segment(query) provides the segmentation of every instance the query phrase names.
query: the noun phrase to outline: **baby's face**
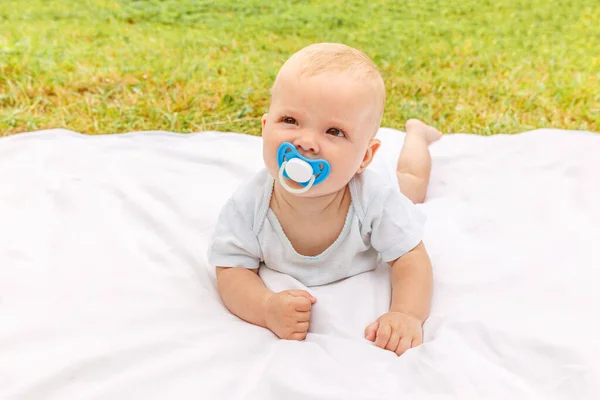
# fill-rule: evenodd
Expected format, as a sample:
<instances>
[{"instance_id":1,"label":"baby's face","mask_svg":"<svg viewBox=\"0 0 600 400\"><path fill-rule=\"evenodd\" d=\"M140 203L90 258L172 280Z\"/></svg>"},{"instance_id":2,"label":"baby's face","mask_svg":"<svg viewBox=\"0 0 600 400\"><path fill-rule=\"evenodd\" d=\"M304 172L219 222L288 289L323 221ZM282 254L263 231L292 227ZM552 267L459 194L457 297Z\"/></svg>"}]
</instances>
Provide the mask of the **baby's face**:
<instances>
[{"instance_id":1,"label":"baby's face","mask_svg":"<svg viewBox=\"0 0 600 400\"><path fill-rule=\"evenodd\" d=\"M360 168L372 138L378 128L381 103L371 83L363 83L347 73L339 72L326 72L313 76L298 76L292 73L281 74L273 90L269 113L264 115L262 120L263 154L265 165L276 181L279 173L277 158L277 151L281 143L288 142L294 145L303 156L312 159L324 159L331 164L331 172L329 177L300 196L305 197L323 196L340 190L347 184ZM288 179L287 184L294 188L302 188L296 183Z\"/></svg>"}]
</instances>

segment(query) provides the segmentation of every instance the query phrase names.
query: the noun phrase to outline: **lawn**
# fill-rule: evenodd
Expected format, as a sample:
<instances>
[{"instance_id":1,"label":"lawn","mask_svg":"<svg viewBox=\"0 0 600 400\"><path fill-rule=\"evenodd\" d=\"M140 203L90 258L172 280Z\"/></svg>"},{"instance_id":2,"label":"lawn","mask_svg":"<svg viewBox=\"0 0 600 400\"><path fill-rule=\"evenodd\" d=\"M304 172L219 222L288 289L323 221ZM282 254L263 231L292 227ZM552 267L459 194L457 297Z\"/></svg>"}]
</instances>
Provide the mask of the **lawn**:
<instances>
[{"instance_id":1,"label":"lawn","mask_svg":"<svg viewBox=\"0 0 600 400\"><path fill-rule=\"evenodd\" d=\"M60 126L85 133L106 133L156 129L184 132L215 130L260 133L259 117L267 110L269 88L281 63L294 51L312 42L343 42L363 50L374 59L385 77L388 99L383 125L401 128L408 117L421 118L447 132L464 132L481 134L510 133L545 127L600 131L600 4L590 0L459 0L347 1L171 0L1 0L0 5L0 135Z\"/></svg>"}]
</instances>

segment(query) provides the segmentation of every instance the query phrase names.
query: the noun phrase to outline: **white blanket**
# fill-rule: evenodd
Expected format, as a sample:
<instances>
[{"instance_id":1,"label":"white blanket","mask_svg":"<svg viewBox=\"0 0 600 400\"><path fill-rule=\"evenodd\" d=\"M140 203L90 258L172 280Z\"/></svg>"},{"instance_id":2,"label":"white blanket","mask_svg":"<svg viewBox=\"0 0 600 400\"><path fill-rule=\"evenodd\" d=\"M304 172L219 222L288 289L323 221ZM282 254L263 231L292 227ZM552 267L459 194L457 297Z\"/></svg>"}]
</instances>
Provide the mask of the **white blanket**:
<instances>
[{"instance_id":1,"label":"white blanket","mask_svg":"<svg viewBox=\"0 0 600 400\"><path fill-rule=\"evenodd\" d=\"M214 272L206 263L207 246L221 205L238 185L262 166L260 137L206 132L190 135L153 132L94 137L56 129L0 139L0 399L392 399L491 398L596 399L600 397L600 162L600 135L583 132L542 130L511 136L482 137L450 134L431 147L434 165L428 200L421 208L428 216L425 242L433 262L435 279L433 309L425 328L425 344L400 356L378 349L362 338L364 328L388 308L390 291L386 268L311 290L319 300L314 309L310 333L304 342L278 340L268 331L240 321L224 308L215 289ZM382 129L383 147L373 167L392 177L403 133ZM273 290L303 287L291 278L263 270L262 277Z\"/></svg>"}]
</instances>

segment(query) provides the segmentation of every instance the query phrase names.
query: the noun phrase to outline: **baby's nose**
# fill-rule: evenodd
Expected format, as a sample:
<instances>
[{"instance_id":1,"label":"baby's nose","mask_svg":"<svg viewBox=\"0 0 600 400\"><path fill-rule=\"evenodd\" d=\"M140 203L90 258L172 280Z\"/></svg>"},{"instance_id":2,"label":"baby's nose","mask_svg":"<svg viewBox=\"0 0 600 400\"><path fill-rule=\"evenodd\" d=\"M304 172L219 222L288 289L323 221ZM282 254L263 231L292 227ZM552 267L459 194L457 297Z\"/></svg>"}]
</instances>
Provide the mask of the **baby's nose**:
<instances>
[{"instance_id":1,"label":"baby's nose","mask_svg":"<svg viewBox=\"0 0 600 400\"><path fill-rule=\"evenodd\" d=\"M310 144L304 143L300 143L295 146L300 150L302 150L306 152L315 152L314 146L313 146Z\"/></svg>"},{"instance_id":2,"label":"baby's nose","mask_svg":"<svg viewBox=\"0 0 600 400\"><path fill-rule=\"evenodd\" d=\"M303 152L318 153L319 151L319 147L315 139L310 135L302 135L301 137L297 138L294 144L297 149Z\"/></svg>"}]
</instances>

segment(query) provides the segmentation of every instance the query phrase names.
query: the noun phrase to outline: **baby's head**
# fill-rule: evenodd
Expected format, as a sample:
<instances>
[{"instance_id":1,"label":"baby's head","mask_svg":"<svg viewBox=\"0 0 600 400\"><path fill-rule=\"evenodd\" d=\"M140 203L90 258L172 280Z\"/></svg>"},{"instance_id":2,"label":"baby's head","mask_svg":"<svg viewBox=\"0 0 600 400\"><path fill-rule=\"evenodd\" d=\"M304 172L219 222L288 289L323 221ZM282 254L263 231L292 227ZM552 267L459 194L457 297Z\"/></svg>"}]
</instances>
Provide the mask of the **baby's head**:
<instances>
[{"instance_id":1,"label":"baby's head","mask_svg":"<svg viewBox=\"0 0 600 400\"><path fill-rule=\"evenodd\" d=\"M308 46L291 56L281 68L272 87L269 111L262 119L263 153L265 164L271 175L278 181L279 173L277 151L282 142L289 142L305 157L311 159L325 159L331 166L331 173L328 178L304 193L302 197L314 197L329 194L342 189L356 173L360 173L371 161L379 146L379 141L373 138L380 126L385 102L385 89L382 77L373 62L361 52L343 44L322 43ZM286 180L289 186L296 188L302 187L291 180Z\"/></svg>"}]
</instances>

